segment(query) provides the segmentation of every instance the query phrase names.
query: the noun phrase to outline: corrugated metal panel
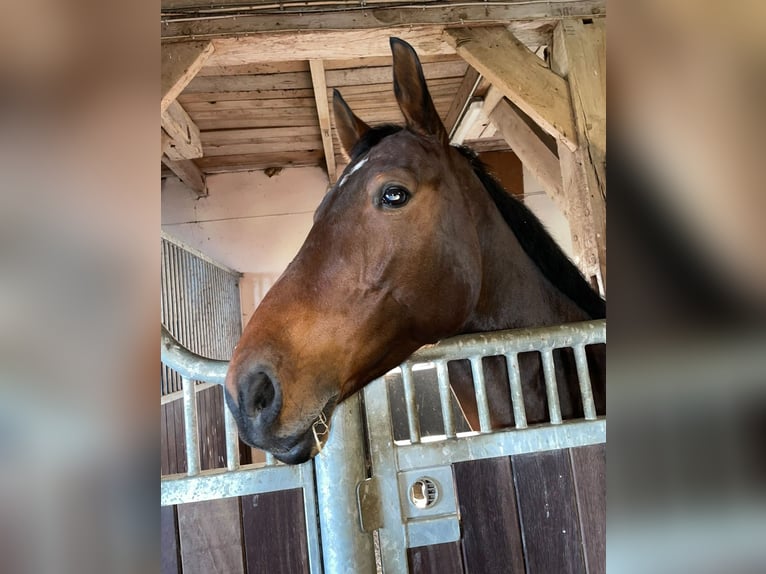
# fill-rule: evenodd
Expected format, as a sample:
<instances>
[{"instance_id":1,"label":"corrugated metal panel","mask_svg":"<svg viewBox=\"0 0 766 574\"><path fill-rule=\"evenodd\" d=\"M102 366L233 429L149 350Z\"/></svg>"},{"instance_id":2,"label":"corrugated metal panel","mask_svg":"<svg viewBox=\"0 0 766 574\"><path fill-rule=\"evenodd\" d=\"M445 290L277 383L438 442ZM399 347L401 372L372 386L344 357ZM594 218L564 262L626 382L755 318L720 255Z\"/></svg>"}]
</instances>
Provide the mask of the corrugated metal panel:
<instances>
[{"instance_id":1,"label":"corrugated metal panel","mask_svg":"<svg viewBox=\"0 0 766 574\"><path fill-rule=\"evenodd\" d=\"M242 331L240 307L239 284L240 274L214 262L202 254L163 234L161 241L162 262L161 279L161 319L168 330L180 343L196 353L214 359L229 360ZM163 365L161 371L161 395L165 395L182 389L180 376Z\"/></svg>"}]
</instances>

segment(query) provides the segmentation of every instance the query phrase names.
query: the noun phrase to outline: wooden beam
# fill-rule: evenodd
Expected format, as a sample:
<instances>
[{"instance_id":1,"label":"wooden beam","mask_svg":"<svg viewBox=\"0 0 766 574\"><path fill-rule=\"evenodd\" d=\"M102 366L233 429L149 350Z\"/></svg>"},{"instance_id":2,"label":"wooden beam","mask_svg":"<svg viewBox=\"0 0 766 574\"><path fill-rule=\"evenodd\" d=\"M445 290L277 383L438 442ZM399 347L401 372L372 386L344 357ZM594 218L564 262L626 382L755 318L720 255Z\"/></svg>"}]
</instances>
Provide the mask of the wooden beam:
<instances>
[{"instance_id":1,"label":"wooden beam","mask_svg":"<svg viewBox=\"0 0 766 574\"><path fill-rule=\"evenodd\" d=\"M163 44L161 48L161 112L165 112L168 107L176 98L196 74L215 49L209 41L203 42L190 42L167 44Z\"/></svg>"},{"instance_id":2,"label":"wooden beam","mask_svg":"<svg viewBox=\"0 0 766 574\"><path fill-rule=\"evenodd\" d=\"M603 21L597 20L587 26L581 21L563 22L555 29L551 61L552 69L568 79L571 90L579 148L575 151L559 149L564 192L572 202L578 204L581 216L573 222L570 218L573 236L580 235L582 257L588 274L600 278L601 289L606 289L606 185L605 170L606 140L605 29Z\"/></svg>"},{"instance_id":3,"label":"wooden beam","mask_svg":"<svg viewBox=\"0 0 766 574\"><path fill-rule=\"evenodd\" d=\"M450 141L454 145L460 145L466 140L479 138L486 127L490 122L489 118L490 114L502 99L503 95L501 91L493 86L492 85L482 99L475 99L469 106L465 114L461 117Z\"/></svg>"},{"instance_id":4,"label":"wooden beam","mask_svg":"<svg viewBox=\"0 0 766 574\"><path fill-rule=\"evenodd\" d=\"M573 152L560 142L558 148L562 181L562 189L567 202L567 217L569 221L573 248L575 252L575 262L594 287L605 287L606 277L605 254L605 228L596 223L591 204L591 190L595 189L595 172L589 164L586 152L582 149Z\"/></svg>"},{"instance_id":5,"label":"wooden beam","mask_svg":"<svg viewBox=\"0 0 766 574\"><path fill-rule=\"evenodd\" d=\"M331 12L303 6L295 10L286 9L277 14L258 10L257 6L250 10L245 6L240 6L236 14L219 13L212 19L209 14L195 14L196 10L185 13L165 13L162 19L161 34L162 39L183 39L240 36L265 33L287 33L295 39L295 32L313 33L327 31L377 30L386 37L397 36L409 41L407 30L427 27L436 28L448 25L485 24L490 23L514 25L520 31L533 30L538 37L543 26L564 17L592 17L606 12L606 0L559 0L555 2L535 2L483 3L452 5L445 4L430 8L424 5L374 7L358 10L340 10ZM328 58L324 50L333 45L323 42L315 42L315 48L320 52L300 58L300 53L284 60L317 58L326 59L339 59L357 56L341 55L345 47L352 53L359 49L354 40L334 45L336 57Z\"/></svg>"},{"instance_id":6,"label":"wooden beam","mask_svg":"<svg viewBox=\"0 0 766 574\"><path fill-rule=\"evenodd\" d=\"M205 176L192 160L170 160L167 156L163 156L162 161L170 170L200 197L206 197L208 193Z\"/></svg>"},{"instance_id":7,"label":"wooden beam","mask_svg":"<svg viewBox=\"0 0 766 574\"><path fill-rule=\"evenodd\" d=\"M560 73L569 80L573 107L578 134L584 137L584 143L588 148L604 197L606 193L606 35L604 19L596 19L590 24L586 25L581 20L563 21L559 24L554 32L555 65Z\"/></svg>"},{"instance_id":8,"label":"wooden beam","mask_svg":"<svg viewBox=\"0 0 766 574\"><path fill-rule=\"evenodd\" d=\"M460 86L453 99L451 105L444 122L445 127L450 136L453 135L453 129L457 126L458 120L462 117L468 106L479 83L481 78L480 74L472 67L468 66Z\"/></svg>"},{"instance_id":9,"label":"wooden beam","mask_svg":"<svg viewBox=\"0 0 766 574\"><path fill-rule=\"evenodd\" d=\"M331 131L330 120L330 112L328 103L325 70L321 60L313 59L309 62L321 134L323 145L328 177L330 184L334 184L336 177L336 170L334 149Z\"/></svg>"},{"instance_id":10,"label":"wooden beam","mask_svg":"<svg viewBox=\"0 0 766 574\"><path fill-rule=\"evenodd\" d=\"M170 143L172 138L162 129L161 130L161 157L164 155Z\"/></svg>"},{"instance_id":11,"label":"wooden beam","mask_svg":"<svg viewBox=\"0 0 766 574\"><path fill-rule=\"evenodd\" d=\"M545 62L532 52L504 27L482 27L469 29L465 28L447 30L445 36L460 56L503 92L507 97L548 132L564 142L571 149L576 149L577 142L567 82L545 66Z\"/></svg>"},{"instance_id":12,"label":"wooden beam","mask_svg":"<svg viewBox=\"0 0 766 574\"><path fill-rule=\"evenodd\" d=\"M483 101L477 98L470 103L454 129L450 141L451 145L462 145L475 122L479 119L483 105Z\"/></svg>"},{"instance_id":13,"label":"wooden beam","mask_svg":"<svg viewBox=\"0 0 766 574\"><path fill-rule=\"evenodd\" d=\"M490 114L490 119L514 152L540 183L546 192L560 207L566 216L569 211L569 206L563 192L560 167L558 158L539 138L509 102L502 100Z\"/></svg>"},{"instance_id":14,"label":"wooden beam","mask_svg":"<svg viewBox=\"0 0 766 574\"><path fill-rule=\"evenodd\" d=\"M183 108L177 101L173 101L161 115L162 129L172 138L166 153L169 159L174 160L192 159L202 157L203 151L199 129Z\"/></svg>"}]
</instances>

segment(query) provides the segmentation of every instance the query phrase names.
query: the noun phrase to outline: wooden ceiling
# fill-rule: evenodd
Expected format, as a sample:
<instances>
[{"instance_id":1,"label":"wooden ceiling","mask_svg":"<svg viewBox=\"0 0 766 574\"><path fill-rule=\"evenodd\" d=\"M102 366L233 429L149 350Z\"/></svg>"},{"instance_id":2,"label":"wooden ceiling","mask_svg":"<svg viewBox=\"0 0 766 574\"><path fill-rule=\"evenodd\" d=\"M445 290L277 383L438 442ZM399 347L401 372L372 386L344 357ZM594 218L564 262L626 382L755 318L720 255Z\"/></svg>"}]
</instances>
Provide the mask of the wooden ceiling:
<instances>
[{"instance_id":1,"label":"wooden ceiling","mask_svg":"<svg viewBox=\"0 0 766 574\"><path fill-rule=\"evenodd\" d=\"M333 182L345 164L332 121L332 91L337 88L357 115L370 124L404 122L393 95L391 60L388 38L395 35L409 41L419 53L432 97L454 143L466 143L479 151L510 149L489 118L489 113L502 95L458 54L444 32L451 27L469 24L492 24L508 28L529 50L542 56L551 39L553 29L562 16L604 14L604 0L579 0L552 2L435 2L363 0L359 2L312 0L273 2L258 0L245 3L228 0L162 0L163 81L162 148L163 164L200 193L205 194L205 175L224 172L306 166L323 166ZM555 150L555 141L530 122L526 123L536 129L551 150ZM172 77L166 82L166 66Z\"/></svg>"}]
</instances>

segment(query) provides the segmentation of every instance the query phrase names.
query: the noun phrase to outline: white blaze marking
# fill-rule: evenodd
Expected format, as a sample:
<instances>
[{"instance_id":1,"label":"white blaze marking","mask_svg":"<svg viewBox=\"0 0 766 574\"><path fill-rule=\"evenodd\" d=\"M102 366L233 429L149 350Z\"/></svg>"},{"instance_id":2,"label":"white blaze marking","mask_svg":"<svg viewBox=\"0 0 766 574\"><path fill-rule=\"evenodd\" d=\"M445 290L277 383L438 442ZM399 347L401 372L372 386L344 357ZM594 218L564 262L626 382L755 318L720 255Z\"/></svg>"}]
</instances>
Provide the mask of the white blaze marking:
<instances>
[{"instance_id":1,"label":"white blaze marking","mask_svg":"<svg viewBox=\"0 0 766 574\"><path fill-rule=\"evenodd\" d=\"M338 184L338 187L341 187L345 183L346 179L358 170L370 159L366 157L360 161L348 170L348 171L341 179Z\"/></svg>"}]
</instances>

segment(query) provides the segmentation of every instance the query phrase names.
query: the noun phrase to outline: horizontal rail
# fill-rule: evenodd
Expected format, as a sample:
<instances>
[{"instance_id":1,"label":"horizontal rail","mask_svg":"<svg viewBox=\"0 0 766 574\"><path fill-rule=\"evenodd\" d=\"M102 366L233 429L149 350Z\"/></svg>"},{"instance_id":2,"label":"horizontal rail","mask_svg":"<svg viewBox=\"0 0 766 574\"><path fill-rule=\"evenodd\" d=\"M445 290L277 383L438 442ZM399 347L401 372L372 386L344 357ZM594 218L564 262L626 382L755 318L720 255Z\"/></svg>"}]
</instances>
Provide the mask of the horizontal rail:
<instances>
[{"instance_id":1,"label":"horizontal rail","mask_svg":"<svg viewBox=\"0 0 766 574\"><path fill-rule=\"evenodd\" d=\"M606 319L539 328L510 330L463 335L451 338L432 345L424 346L413 354L405 363L413 364L431 362L441 360L455 360L477 355L484 357L502 355L509 353L518 353L594 344L606 342Z\"/></svg>"},{"instance_id":2,"label":"horizontal rail","mask_svg":"<svg viewBox=\"0 0 766 574\"><path fill-rule=\"evenodd\" d=\"M399 471L437 466L472 460L514 455L599 444L606 442L606 417L600 417L595 420L589 421L580 420L564 421L560 424L552 425L547 423L522 429L499 430L486 433L465 435L459 434L457 439L444 440L437 443L423 442L416 444L397 444L395 449Z\"/></svg>"},{"instance_id":3,"label":"horizontal rail","mask_svg":"<svg viewBox=\"0 0 766 574\"><path fill-rule=\"evenodd\" d=\"M161 405L169 404L183 398L183 390L175 391L165 395L161 395ZM217 383L201 383L196 385L195 386L195 392L198 393L211 388L219 386Z\"/></svg>"},{"instance_id":4,"label":"horizontal rail","mask_svg":"<svg viewBox=\"0 0 766 574\"><path fill-rule=\"evenodd\" d=\"M161 362L178 372L181 376L192 380L210 383L220 384L224 383L229 363L228 361L215 360L203 357L190 351L183 346L162 325L161 336Z\"/></svg>"},{"instance_id":5,"label":"horizontal rail","mask_svg":"<svg viewBox=\"0 0 766 574\"><path fill-rule=\"evenodd\" d=\"M270 466L261 464L248 466L232 471L225 468L203 471L193 476L179 475L161 477L161 505L166 506L185 503L225 498L297 488L302 488L311 483L306 481L306 472L313 472L312 462L299 465L280 465Z\"/></svg>"}]
</instances>

